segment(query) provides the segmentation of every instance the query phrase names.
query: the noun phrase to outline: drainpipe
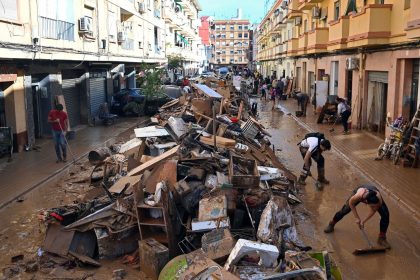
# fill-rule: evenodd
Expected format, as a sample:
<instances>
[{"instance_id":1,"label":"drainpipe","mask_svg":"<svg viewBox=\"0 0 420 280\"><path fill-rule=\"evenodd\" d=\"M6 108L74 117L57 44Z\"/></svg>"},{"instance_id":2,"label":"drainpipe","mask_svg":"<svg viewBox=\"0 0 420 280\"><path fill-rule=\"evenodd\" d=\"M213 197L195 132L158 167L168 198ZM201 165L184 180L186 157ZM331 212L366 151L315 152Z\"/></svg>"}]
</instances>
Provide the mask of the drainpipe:
<instances>
[{"instance_id":1,"label":"drainpipe","mask_svg":"<svg viewBox=\"0 0 420 280\"><path fill-rule=\"evenodd\" d=\"M359 77L358 93L357 112L357 127L358 129L362 129L362 113L363 107L362 107L364 95L364 80L365 62L366 56L364 52L363 54L363 49L359 49Z\"/></svg>"}]
</instances>

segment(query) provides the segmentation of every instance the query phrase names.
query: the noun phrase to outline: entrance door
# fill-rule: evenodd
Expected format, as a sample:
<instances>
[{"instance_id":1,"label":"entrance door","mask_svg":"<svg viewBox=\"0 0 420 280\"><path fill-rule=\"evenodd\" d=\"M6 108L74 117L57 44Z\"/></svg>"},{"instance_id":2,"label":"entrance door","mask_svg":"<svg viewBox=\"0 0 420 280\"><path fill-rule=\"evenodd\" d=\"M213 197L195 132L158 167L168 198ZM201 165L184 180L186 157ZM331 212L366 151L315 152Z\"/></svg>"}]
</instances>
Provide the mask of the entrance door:
<instances>
[{"instance_id":1,"label":"entrance door","mask_svg":"<svg viewBox=\"0 0 420 280\"><path fill-rule=\"evenodd\" d=\"M367 103L367 126L370 131L379 133L383 136L385 132L387 109L387 104L388 82L388 72L369 72L368 102Z\"/></svg>"},{"instance_id":2,"label":"entrance door","mask_svg":"<svg viewBox=\"0 0 420 280\"><path fill-rule=\"evenodd\" d=\"M338 70L339 64L339 62L338 61L335 61L331 62L331 66L330 85L330 95L338 95L338 74L339 68Z\"/></svg>"},{"instance_id":3,"label":"entrance door","mask_svg":"<svg viewBox=\"0 0 420 280\"><path fill-rule=\"evenodd\" d=\"M7 126L6 122L5 105L5 98L4 93L1 88L0 91L0 127L4 127Z\"/></svg>"},{"instance_id":4,"label":"entrance door","mask_svg":"<svg viewBox=\"0 0 420 280\"><path fill-rule=\"evenodd\" d=\"M410 116L409 120L411 120L416 112L418 107L419 100L418 95L419 97L419 68L420 60L418 59L417 59L413 61L413 68L412 83L412 87L410 101Z\"/></svg>"},{"instance_id":5,"label":"entrance door","mask_svg":"<svg viewBox=\"0 0 420 280\"><path fill-rule=\"evenodd\" d=\"M347 92L346 96L348 104L351 106L352 102L352 91L353 75L353 71L347 71Z\"/></svg>"},{"instance_id":6,"label":"entrance door","mask_svg":"<svg viewBox=\"0 0 420 280\"><path fill-rule=\"evenodd\" d=\"M99 111L99 107L104 103L106 102L106 79L104 78L90 78L89 80L90 96L90 109L91 119L98 116Z\"/></svg>"}]
</instances>

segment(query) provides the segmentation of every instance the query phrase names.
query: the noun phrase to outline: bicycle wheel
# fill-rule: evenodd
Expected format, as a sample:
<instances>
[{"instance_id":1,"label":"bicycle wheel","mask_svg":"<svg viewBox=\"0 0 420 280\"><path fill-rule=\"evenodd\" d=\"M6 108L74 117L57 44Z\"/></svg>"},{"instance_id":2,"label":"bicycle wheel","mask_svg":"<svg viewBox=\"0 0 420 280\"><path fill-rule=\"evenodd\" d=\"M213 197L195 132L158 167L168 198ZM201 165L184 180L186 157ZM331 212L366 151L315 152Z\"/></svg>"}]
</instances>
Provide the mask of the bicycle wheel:
<instances>
[{"instance_id":1,"label":"bicycle wheel","mask_svg":"<svg viewBox=\"0 0 420 280\"><path fill-rule=\"evenodd\" d=\"M377 155L376 159L378 160L382 160L385 155L386 148L386 144L384 143L380 144L380 145L377 150Z\"/></svg>"},{"instance_id":2,"label":"bicycle wheel","mask_svg":"<svg viewBox=\"0 0 420 280\"><path fill-rule=\"evenodd\" d=\"M399 145L395 147L393 151L393 161L394 165L397 165L399 162L400 157L401 153L401 148Z\"/></svg>"}]
</instances>

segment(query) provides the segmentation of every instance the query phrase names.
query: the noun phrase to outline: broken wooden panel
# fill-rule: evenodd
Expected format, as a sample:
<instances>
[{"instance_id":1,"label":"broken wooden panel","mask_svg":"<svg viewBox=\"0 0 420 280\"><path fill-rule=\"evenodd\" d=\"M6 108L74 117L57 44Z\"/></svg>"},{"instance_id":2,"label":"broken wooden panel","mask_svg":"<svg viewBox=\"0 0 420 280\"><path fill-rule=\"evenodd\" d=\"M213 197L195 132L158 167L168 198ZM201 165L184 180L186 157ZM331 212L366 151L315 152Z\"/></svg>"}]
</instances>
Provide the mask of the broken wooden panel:
<instances>
[{"instance_id":1,"label":"broken wooden panel","mask_svg":"<svg viewBox=\"0 0 420 280\"><path fill-rule=\"evenodd\" d=\"M214 220L222 218L227 217L227 201L226 196L222 195L218 195L220 196L211 197L207 197L200 200L199 205L199 212L198 219L199 221L203 221Z\"/></svg>"},{"instance_id":2,"label":"broken wooden panel","mask_svg":"<svg viewBox=\"0 0 420 280\"><path fill-rule=\"evenodd\" d=\"M236 242L232 235L228 229L216 229L212 231L204 234L202 238L202 249L207 257L213 260L217 260L229 257L229 255Z\"/></svg>"},{"instance_id":3,"label":"broken wooden panel","mask_svg":"<svg viewBox=\"0 0 420 280\"><path fill-rule=\"evenodd\" d=\"M127 194L131 194L132 192L132 187L140 181L141 175L137 175L139 176L126 176L122 177L108 189L110 193L122 194L120 193L125 189L124 193Z\"/></svg>"},{"instance_id":4,"label":"broken wooden panel","mask_svg":"<svg viewBox=\"0 0 420 280\"><path fill-rule=\"evenodd\" d=\"M229 164L229 176L230 182L234 187L239 188L258 188L260 180L260 175L257 166L256 161L244 158L231 155L231 158Z\"/></svg>"},{"instance_id":5,"label":"broken wooden panel","mask_svg":"<svg viewBox=\"0 0 420 280\"><path fill-rule=\"evenodd\" d=\"M216 145L217 147L228 148L234 148L236 141L232 139L216 136ZM201 136L199 141L207 145L214 146L214 136L212 135L209 136L211 137L207 137Z\"/></svg>"},{"instance_id":6,"label":"broken wooden panel","mask_svg":"<svg viewBox=\"0 0 420 280\"><path fill-rule=\"evenodd\" d=\"M150 238L139 241L140 265L140 270L146 274L150 278L154 280L159 278L159 275L161 271L168 262L169 260L169 252L168 248L163 245L152 238Z\"/></svg>"},{"instance_id":7,"label":"broken wooden panel","mask_svg":"<svg viewBox=\"0 0 420 280\"><path fill-rule=\"evenodd\" d=\"M155 157L134 169L130 171L127 175L130 176L136 175L140 174L146 170L152 169L153 167L157 165L163 160L171 158L177 155L179 147L179 145L175 147L166 152L159 156Z\"/></svg>"},{"instance_id":8,"label":"broken wooden panel","mask_svg":"<svg viewBox=\"0 0 420 280\"><path fill-rule=\"evenodd\" d=\"M177 160L166 160L168 161L163 161L158 165L154 167L147 179L145 179L143 183L146 188L146 192L151 193L155 193L156 185L160 182L165 181L168 186L169 186L172 190L177 182Z\"/></svg>"},{"instance_id":9,"label":"broken wooden panel","mask_svg":"<svg viewBox=\"0 0 420 280\"><path fill-rule=\"evenodd\" d=\"M70 247L72 241L75 233L75 231L66 231L62 229L64 229L61 225L55 224L49 224L46 233L44 241L42 246L45 251L56 254L62 256L66 256Z\"/></svg>"},{"instance_id":10,"label":"broken wooden panel","mask_svg":"<svg viewBox=\"0 0 420 280\"><path fill-rule=\"evenodd\" d=\"M138 243L139 235L137 225L134 224L132 227L129 227L119 232L113 233L106 228L99 227L95 229L95 233L97 238L99 259L114 259L133 252L138 248Z\"/></svg>"}]
</instances>

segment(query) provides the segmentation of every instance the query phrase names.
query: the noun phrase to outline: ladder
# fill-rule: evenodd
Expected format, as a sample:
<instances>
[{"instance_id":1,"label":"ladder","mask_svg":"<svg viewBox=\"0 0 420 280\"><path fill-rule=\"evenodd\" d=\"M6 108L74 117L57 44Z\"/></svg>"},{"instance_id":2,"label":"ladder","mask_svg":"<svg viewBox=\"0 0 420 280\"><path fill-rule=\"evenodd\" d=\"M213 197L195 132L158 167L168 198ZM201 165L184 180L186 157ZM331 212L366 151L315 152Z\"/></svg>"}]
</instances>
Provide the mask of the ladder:
<instances>
[{"instance_id":1,"label":"ladder","mask_svg":"<svg viewBox=\"0 0 420 280\"><path fill-rule=\"evenodd\" d=\"M412 120L410 126L412 129L411 133L406 149L405 158L405 162L404 166L412 167L413 168L417 167L420 155L416 153L415 142L420 140L418 140L420 136L420 105Z\"/></svg>"}]
</instances>

